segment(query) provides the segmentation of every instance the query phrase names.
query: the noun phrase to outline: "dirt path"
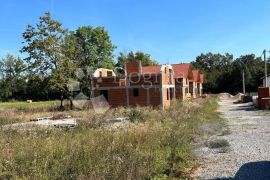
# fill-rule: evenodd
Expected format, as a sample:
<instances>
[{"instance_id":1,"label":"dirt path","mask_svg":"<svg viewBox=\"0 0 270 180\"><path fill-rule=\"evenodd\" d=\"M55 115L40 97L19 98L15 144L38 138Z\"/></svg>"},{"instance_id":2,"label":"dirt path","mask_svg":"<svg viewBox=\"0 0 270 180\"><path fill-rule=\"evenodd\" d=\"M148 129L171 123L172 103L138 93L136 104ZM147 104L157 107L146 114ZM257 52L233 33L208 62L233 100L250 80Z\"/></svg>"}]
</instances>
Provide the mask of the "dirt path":
<instances>
[{"instance_id":1,"label":"dirt path","mask_svg":"<svg viewBox=\"0 0 270 180\"><path fill-rule=\"evenodd\" d=\"M233 101L227 100L223 100L219 102L220 106L219 110L228 121L228 126L231 132L227 134L210 138L221 138L227 140L230 145L230 151L222 152L205 147L201 147L196 151L202 164L196 173L195 179L270 179L270 111L260 111L247 104L233 104Z\"/></svg>"}]
</instances>

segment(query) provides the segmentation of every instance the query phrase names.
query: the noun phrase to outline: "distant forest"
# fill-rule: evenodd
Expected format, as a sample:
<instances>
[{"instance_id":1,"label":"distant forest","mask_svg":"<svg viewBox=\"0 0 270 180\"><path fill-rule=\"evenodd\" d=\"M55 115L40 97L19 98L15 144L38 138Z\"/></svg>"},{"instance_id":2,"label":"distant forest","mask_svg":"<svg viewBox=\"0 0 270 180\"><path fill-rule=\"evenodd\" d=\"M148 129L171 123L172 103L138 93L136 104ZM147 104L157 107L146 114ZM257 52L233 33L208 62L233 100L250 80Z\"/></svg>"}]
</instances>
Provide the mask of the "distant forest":
<instances>
[{"instance_id":1,"label":"distant forest","mask_svg":"<svg viewBox=\"0 0 270 180\"><path fill-rule=\"evenodd\" d=\"M264 68L265 64L261 57L257 57L253 54L243 55L238 58L234 59L233 55L228 53L224 54L226 55L219 54L206 53L208 54L202 54L195 59L192 63L194 67L199 69L205 74L206 80L204 87L204 92L214 93L229 92L227 93L235 94L239 92L243 92L242 86L243 80L243 72L244 70L245 85L247 93L252 92L257 92L258 87L263 84L264 72ZM268 67L269 70L269 64Z\"/></svg>"},{"instance_id":2,"label":"distant forest","mask_svg":"<svg viewBox=\"0 0 270 180\"><path fill-rule=\"evenodd\" d=\"M81 81L81 90L88 91L87 69L90 67L94 70L100 67L114 69L119 75L123 74L123 68L125 63L129 61L141 61L143 65L153 65L158 64L157 60L152 59L150 55L141 51L125 53L121 53L116 57L113 56L116 47L112 42L108 32L104 27L98 27L86 26L78 27L75 31L71 31L63 27L59 21L52 19L51 14L47 11L39 20L35 25L28 25L25 31L22 35L24 40L21 49L22 57L16 57L11 54L7 54L6 57L0 60L0 101L21 100L31 99L37 101L64 98L71 98L68 86L71 80L77 81ZM208 53L199 55L192 63L194 67L200 70L205 76L204 92L214 93L225 92L233 93L242 92L242 71L245 71L246 87L246 92L252 92L257 91L257 87L261 85L264 74L264 63L262 59L252 54L248 55L244 55L234 60L233 54L226 53L225 55L219 54ZM78 79L77 73L79 67L86 76ZM181 56L178 60L181 61Z\"/></svg>"}]
</instances>

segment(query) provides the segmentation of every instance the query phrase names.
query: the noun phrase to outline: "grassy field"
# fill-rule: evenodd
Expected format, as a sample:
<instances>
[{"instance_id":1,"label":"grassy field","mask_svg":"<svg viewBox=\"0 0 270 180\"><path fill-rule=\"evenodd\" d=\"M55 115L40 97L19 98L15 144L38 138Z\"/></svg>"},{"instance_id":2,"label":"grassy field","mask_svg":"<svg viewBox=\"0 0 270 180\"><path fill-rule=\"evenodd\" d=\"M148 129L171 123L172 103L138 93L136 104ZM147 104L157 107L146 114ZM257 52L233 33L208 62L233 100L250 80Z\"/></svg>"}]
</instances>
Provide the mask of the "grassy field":
<instances>
[{"instance_id":1,"label":"grassy field","mask_svg":"<svg viewBox=\"0 0 270 180\"><path fill-rule=\"evenodd\" d=\"M34 102L30 103L24 102L10 102L0 103L0 109L12 109L23 110L37 108L42 108L55 107L59 106L60 102L58 101L42 101L40 102Z\"/></svg>"},{"instance_id":2,"label":"grassy field","mask_svg":"<svg viewBox=\"0 0 270 180\"><path fill-rule=\"evenodd\" d=\"M193 148L193 144L197 141L197 137L203 137L207 132L201 131L200 127L205 124L214 123L222 124L223 122L216 111L217 105L216 99L211 97L206 99L199 99L191 102L181 103L176 101L170 109L163 111L158 109L144 108L122 108L112 109L104 114L96 114L91 110L58 112L47 109L52 103L37 104L42 110L42 112L25 110L25 104L13 106L9 104L0 104L0 125L15 122L24 122L39 116L57 115L61 114L70 115L80 119L78 128L68 130L53 129L24 131L20 130L14 131L0 131L0 179L15 179L19 178L26 179L156 179L179 178L188 178L195 164L195 158L192 152ZM116 129L104 128L102 125L104 120L115 117L128 117L130 121L130 126Z\"/></svg>"}]
</instances>

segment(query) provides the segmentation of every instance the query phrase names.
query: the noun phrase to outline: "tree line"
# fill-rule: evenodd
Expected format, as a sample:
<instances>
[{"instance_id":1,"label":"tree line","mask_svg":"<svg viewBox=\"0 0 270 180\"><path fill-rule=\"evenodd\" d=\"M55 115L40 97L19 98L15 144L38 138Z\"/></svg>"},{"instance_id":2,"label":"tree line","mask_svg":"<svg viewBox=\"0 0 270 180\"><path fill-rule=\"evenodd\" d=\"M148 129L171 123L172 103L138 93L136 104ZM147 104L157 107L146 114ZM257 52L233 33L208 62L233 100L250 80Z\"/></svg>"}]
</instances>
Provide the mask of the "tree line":
<instances>
[{"instance_id":1,"label":"tree line","mask_svg":"<svg viewBox=\"0 0 270 180\"><path fill-rule=\"evenodd\" d=\"M36 100L64 99L65 98L72 99L68 86L71 81L80 81L82 91L88 91L89 83L87 77L87 70L91 69L104 68L115 69L119 74L123 73L124 64L129 61L142 61L143 65L153 65L158 63L149 56L151 55L138 51L139 52L120 53L115 62L113 53L116 47L112 42L109 34L104 27L82 26L73 31L64 28L60 22L52 18L50 13L46 12L35 25L28 25L22 35L24 40L20 51L24 58L14 56L9 54L0 61L0 101L7 101L12 99L19 100L31 99ZM76 73L79 68L86 75L79 79Z\"/></svg>"},{"instance_id":2,"label":"tree line","mask_svg":"<svg viewBox=\"0 0 270 180\"><path fill-rule=\"evenodd\" d=\"M74 32L67 29L58 21L52 18L50 13L46 12L43 16L41 16L36 24L32 25L28 25L22 35L24 39L21 50L22 57L16 57L8 53L0 62L0 101L21 100L32 99L36 101L43 100L59 99L63 100L65 98L72 99L68 85L72 80L80 82L80 89L89 95L89 80L86 72L90 69L94 70L101 67L106 68L113 69L120 75L124 73L124 63L131 61L141 61L143 65L155 65L159 63L156 60L152 59L150 55L140 51L136 52L121 53L115 58L114 53L116 47L112 42L108 32L104 27L98 27L86 26L78 27ZM264 64L261 59L252 54L242 56L233 60L233 55L226 53L225 55L208 53L199 55L192 63L194 67L199 69L205 74L206 80L204 87L205 92L210 92L214 93L223 92L237 93L242 91L242 71L245 71L246 85L247 91L256 91L262 81ZM84 74L83 78L78 78L77 73L77 69L81 69Z\"/></svg>"},{"instance_id":3,"label":"tree line","mask_svg":"<svg viewBox=\"0 0 270 180\"><path fill-rule=\"evenodd\" d=\"M265 64L261 57L257 57L253 54L243 55L238 58L234 59L232 54L226 53L225 55L219 54L205 53L207 54L202 54L195 59L192 63L194 67L200 70L204 73L206 81L204 85L204 92L216 93L227 92L232 94L236 94L243 91L243 71L244 75L246 92L250 93L253 92L257 92L258 87L262 85L264 76L264 70ZM269 70L269 64L268 67Z\"/></svg>"}]
</instances>

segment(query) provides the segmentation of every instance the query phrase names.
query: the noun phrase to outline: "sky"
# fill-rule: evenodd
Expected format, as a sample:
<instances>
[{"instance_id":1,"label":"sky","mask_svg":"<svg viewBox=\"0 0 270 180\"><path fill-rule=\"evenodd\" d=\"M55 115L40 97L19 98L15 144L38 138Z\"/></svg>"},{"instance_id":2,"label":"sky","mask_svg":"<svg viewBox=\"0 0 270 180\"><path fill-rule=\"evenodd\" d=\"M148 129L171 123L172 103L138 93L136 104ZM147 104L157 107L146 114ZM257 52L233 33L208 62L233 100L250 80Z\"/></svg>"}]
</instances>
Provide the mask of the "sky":
<instances>
[{"instance_id":1,"label":"sky","mask_svg":"<svg viewBox=\"0 0 270 180\"><path fill-rule=\"evenodd\" d=\"M1 0L0 5L0 58L2 58L8 53L21 56L19 51L22 46L22 34L28 24L33 25L38 22L38 18L43 15L47 10L51 12L53 18L61 22L66 29L73 30L83 25L100 26L104 26L109 33L113 44L118 46L114 53L116 57L121 52L127 53L130 51L142 51L147 53L162 64L171 63L189 62L195 60L198 55L209 52L218 53L224 53L228 52L233 54L236 59L241 55L253 53L260 57L264 48L270 50L270 1L264 0L75 0L14 0L10 1L6 0Z\"/></svg>"}]
</instances>

